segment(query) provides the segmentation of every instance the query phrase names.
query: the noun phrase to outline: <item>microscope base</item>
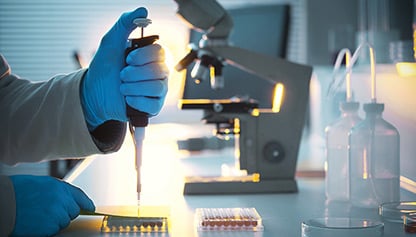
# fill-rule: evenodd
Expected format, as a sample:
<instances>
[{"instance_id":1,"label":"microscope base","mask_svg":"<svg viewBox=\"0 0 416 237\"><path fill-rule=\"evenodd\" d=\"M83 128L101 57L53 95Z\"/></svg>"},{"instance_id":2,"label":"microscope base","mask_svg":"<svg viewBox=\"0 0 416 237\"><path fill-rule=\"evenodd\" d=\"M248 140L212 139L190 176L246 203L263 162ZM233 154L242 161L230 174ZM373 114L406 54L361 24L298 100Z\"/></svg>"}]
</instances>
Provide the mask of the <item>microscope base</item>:
<instances>
[{"instance_id":1,"label":"microscope base","mask_svg":"<svg viewBox=\"0 0 416 237\"><path fill-rule=\"evenodd\" d=\"M298 190L296 181L293 179L276 179L274 180L260 180L259 182L245 181L219 181L205 182L201 181L197 182L189 182L185 181L184 192L185 195L195 195L218 194L244 194L267 193L286 193L297 192Z\"/></svg>"}]
</instances>

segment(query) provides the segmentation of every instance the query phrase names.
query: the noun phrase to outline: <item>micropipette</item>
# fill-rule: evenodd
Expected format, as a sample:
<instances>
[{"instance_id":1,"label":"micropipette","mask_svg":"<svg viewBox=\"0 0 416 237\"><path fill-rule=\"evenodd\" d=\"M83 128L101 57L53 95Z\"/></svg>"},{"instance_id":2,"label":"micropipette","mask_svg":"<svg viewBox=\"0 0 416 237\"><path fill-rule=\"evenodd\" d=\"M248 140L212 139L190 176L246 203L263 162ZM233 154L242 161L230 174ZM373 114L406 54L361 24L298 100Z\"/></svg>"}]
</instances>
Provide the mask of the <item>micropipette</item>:
<instances>
[{"instance_id":1,"label":"micropipette","mask_svg":"<svg viewBox=\"0 0 416 237\"><path fill-rule=\"evenodd\" d=\"M145 128L148 124L148 114L144 112L135 109L127 105L126 112L127 110L127 116L129 119L129 128L132 135L133 140L135 148L135 165L137 176L137 198L140 202L141 186L141 175L142 153L143 142L145 135ZM135 49L143 47L152 44L159 39L159 36L155 35L143 37L144 27L148 26L151 22L151 20L146 18L137 18L132 22L141 28L141 37L139 38L129 39L129 45L125 52L126 59L129 53Z\"/></svg>"}]
</instances>

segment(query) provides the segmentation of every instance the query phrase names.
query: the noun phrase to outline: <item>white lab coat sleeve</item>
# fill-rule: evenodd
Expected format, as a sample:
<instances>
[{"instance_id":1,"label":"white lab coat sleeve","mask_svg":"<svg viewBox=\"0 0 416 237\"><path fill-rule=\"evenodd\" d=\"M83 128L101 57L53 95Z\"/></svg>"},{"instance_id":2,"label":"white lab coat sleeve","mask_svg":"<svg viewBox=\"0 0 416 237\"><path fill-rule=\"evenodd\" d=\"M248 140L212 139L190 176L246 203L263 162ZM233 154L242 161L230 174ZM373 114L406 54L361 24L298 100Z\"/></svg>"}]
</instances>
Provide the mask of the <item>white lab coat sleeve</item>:
<instances>
[{"instance_id":1,"label":"white lab coat sleeve","mask_svg":"<svg viewBox=\"0 0 416 237\"><path fill-rule=\"evenodd\" d=\"M80 70L69 74L56 76L46 81L36 83L21 79L11 73L6 61L0 54L0 74L0 162L12 165L21 162L34 162L55 159L75 157L83 157L91 154L112 152L120 149L125 133L125 124L117 121L108 121L91 133L88 130L80 100L80 83L86 70Z\"/></svg>"},{"instance_id":2,"label":"white lab coat sleeve","mask_svg":"<svg viewBox=\"0 0 416 237\"><path fill-rule=\"evenodd\" d=\"M0 207L1 212L0 217L0 236L8 236L14 228L16 211L16 203L15 199L14 190L12 183L8 176L0 176L0 189L1 191L0 198L1 196Z\"/></svg>"},{"instance_id":3,"label":"white lab coat sleeve","mask_svg":"<svg viewBox=\"0 0 416 237\"><path fill-rule=\"evenodd\" d=\"M32 162L60 158L78 156L83 156L94 153L99 153L99 149L95 145L88 130L84 119L79 97L79 82L84 72L81 70L71 74L57 76L45 82L34 83L29 81L17 78L12 75L8 75L0 80L0 131L2 131L0 137L0 157L2 162L11 165L21 162Z\"/></svg>"}]
</instances>

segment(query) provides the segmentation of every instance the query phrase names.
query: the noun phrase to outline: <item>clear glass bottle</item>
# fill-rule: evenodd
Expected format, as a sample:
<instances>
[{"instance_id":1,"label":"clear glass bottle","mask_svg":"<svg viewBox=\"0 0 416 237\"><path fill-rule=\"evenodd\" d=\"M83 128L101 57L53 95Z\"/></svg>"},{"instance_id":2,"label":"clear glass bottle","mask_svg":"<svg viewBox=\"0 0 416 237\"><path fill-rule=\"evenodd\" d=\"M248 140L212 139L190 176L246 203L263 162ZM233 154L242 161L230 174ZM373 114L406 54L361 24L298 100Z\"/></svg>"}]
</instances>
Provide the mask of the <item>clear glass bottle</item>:
<instances>
[{"instance_id":1,"label":"clear glass bottle","mask_svg":"<svg viewBox=\"0 0 416 237\"><path fill-rule=\"evenodd\" d=\"M326 137L326 174L325 178L326 192L326 197L328 201L349 201L349 178L348 145L348 134L353 126L362 121L362 119L358 116L359 102L340 102L341 117L330 125L326 127L325 131Z\"/></svg>"},{"instance_id":2,"label":"clear glass bottle","mask_svg":"<svg viewBox=\"0 0 416 237\"><path fill-rule=\"evenodd\" d=\"M366 113L366 118L352 129L349 136L349 141L350 147L349 151L350 169L350 200L352 205L358 207L366 207L370 208L377 207L381 204L387 202L395 202L400 200L400 139L398 130L391 124L382 118L382 113L384 109L384 104L376 103L364 104L364 110Z\"/></svg>"}]
</instances>

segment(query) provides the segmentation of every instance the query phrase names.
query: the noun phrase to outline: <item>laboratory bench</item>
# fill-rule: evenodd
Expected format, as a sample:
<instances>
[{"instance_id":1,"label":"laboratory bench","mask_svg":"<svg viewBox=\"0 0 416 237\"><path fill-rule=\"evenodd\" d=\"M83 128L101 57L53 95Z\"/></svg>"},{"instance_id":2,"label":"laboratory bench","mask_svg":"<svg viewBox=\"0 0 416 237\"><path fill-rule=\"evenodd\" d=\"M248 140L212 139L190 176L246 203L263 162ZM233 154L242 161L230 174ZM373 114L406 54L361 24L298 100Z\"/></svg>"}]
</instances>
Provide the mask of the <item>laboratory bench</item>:
<instances>
[{"instance_id":1,"label":"laboratory bench","mask_svg":"<svg viewBox=\"0 0 416 237\"><path fill-rule=\"evenodd\" d=\"M296 177L299 192L290 193L264 194L197 195L183 195L183 178L188 175L195 174L206 176L218 174L225 166L234 164L233 148L226 148L219 150L208 150L200 152L179 150L177 144L178 140L212 133L211 128L198 125L194 125L172 124L151 124L146 131L146 137L143 148L142 181L142 194L140 204L144 206L161 206L169 208L169 233L136 234L132 233L124 235L135 236L170 236L174 237L185 236L259 236L267 237L284 236L296 237L301 235L301 223L309 219L327 217L350 217L377 220L381 220L376 209L368 209L352 208L345 204L335 203L327 203L325 196L324 178L320 172L299 171ZM129 136L127 136L121 150L116 153L105 155L96 155L88 157L66 176L65 180L83 189L94 201L97 207L102 206L128 206L137 204L136 191L136 177L133 144ZM196 208L242 208L254 207L261 217L264 230L257 232L197 232L194 223L194 216ZM101 233L100 228L103 216L86 216L82 215L73 220L69 227L58 234L58 236L119 236L124 234L114 233ZM384 221L384 236L416 236L411 234L406 234L402 224ZM416 200L416 195L401 188L401 200Z\"/></svg>"}]
</instances>

